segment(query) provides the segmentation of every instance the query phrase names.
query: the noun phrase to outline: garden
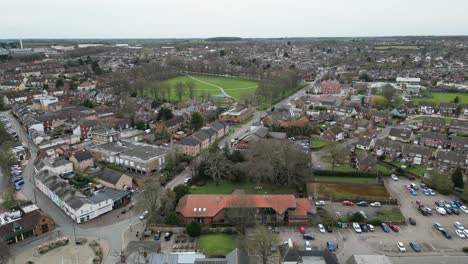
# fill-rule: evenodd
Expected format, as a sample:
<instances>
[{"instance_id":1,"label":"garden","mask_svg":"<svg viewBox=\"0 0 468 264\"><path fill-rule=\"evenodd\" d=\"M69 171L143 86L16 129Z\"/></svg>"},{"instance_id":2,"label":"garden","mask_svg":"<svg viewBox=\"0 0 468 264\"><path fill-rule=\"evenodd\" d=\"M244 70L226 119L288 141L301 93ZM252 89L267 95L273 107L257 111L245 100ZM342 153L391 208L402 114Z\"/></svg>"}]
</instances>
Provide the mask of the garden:
<instances>
[{"instance_id":1,"label":"garden","mask_svg":"<svg viewBox=\"0 0 468 264\"><path fill-rule=\"evenodd\" d=\"M221 256L219 255L225 256L230 252L237 247L236 236L227 234L219 233L215 233L211 234L205 234L200 236L197 241L197 248L207 256Z\"/></svg>"}]
</instances>

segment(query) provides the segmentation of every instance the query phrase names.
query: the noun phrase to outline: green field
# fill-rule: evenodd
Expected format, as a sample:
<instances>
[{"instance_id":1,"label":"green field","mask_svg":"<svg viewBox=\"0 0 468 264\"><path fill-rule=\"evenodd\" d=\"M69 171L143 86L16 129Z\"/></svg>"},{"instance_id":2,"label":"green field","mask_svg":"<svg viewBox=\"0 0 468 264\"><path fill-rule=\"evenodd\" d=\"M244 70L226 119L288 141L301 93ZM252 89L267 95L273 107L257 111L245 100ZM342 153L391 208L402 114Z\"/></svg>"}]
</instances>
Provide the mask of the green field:
<instances>
[{"instance_id":1,"label":"green field","mask_svg":"<svg viewBox=\"0 0 468 264\"><path fill-rule=\"evenodd\" d=\"M393 45L391 46L375 46L374 49L379 50L388 50L392 49L409 50L414 50L419 49L419 46L409 45Z\"/></svg>"},{"instance_id":2,"label":"green field","mask_svg":"<svg viewBox=\"0 0 468 264\"><path fill-rule=\"evenodd\" d=\"M197 242L197 246L199 250L204 254L208 256L221 255L226 255L233 250L236 246L236 237L232 235L222 234L207 234L200 236Z\"/></svg>"},{"instance_id":3,"label":"green field","mask_svg":"<svg viewBox=\"0 0 468 264\"><path fill-rule=\"evenodd\" d=\"M416 98L412 99L413 103L418 103L422 101L429 102L441 103L442 102L452 102L457 95L459 98L459 103L468 103L468 93L433 93L432 92L431 97L424 97Z\"/></svg>"},{"instance_id":4,"label":"green field","mask_svg":"<svg viewBox=\"0 0 468 264\"><path fill-rule=\"evenodd\" d=\"M358 184L334 183L321 183L317 182L315 183L310 183L317 185L317 190L319 195L330 196L336 196L340 197L347 196L347 197L354 196L383 197L389 197L388 193L383 185L362 185ZM307 189L309 190L313 190L313 188L308 186Z\"/></svg>"},{"instance_id":5,"label":"green field","mask_svg":"<svg viewBox=\"0 0 468 264\"><path fill-rule=\"evenodd\" d=\"M313 178L317 181L321 181L338 182L342 182L361 183L376 183L376 178L362 177L348 177L328 176L317 176Z\"/></svg>"},{"instance_id":6,"label":"green field","mask_svg":"<svg viewBox=\"0 0 468 264\"><path fill-rule=\"evenodd\" d=\"M232 194L236 190L242 190L246 194L263 194L267 193L274 194L295 194L296 192L295 188L285 187L279 188L276 186L269 184L257 184L250 182L235 182L225 181L221 184L217 185L212 181L207 181L204 185L200 186L196 185L191 186L190 190L191 194ZM262 188L255 188L260 187Z\"/></svg>"},{"instance_id":7,"label":"green field","mask_svg":"<svg viewBox=\"0 0 468 264\"><path fill-rule=\"evenodd\" d=\"M181 82L186 83L190 81L193 81L195 85L194 92L195 97L198 97L210 95L214 96L223 94L220 89L215 86L219 86L223 88L227 94L239 100L244 95L252 95L255 91L257 87L257 82L255 81L236 78L221 77L198 75L192 75L195 79L188 76L180 76L167 80L163 82L171 85L171 100L177 101L178 99L174 87L177 82ZM185 93L182 98L183 101L189 99L189 89L185 86ZM153 96L151 88L146 89L145 96L149 97Z\"/></svg>"}]
</instances>

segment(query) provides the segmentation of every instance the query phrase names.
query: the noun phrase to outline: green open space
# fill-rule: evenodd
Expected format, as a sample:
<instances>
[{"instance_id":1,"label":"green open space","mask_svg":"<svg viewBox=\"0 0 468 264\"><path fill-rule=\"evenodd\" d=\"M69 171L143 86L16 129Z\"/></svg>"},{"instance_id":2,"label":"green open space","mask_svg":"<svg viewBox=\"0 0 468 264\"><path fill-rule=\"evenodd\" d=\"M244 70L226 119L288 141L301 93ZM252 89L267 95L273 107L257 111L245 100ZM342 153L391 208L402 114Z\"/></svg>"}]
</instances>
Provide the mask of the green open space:
<instances>
[{"instance_id":1,"label":"green open space","mask_svg":"<svg viewBox=\"0 0 468 264\"><path fill-rule=\"evenodd\" d=\"M180 76L166 80L162 82L171 86L171 92L170 99L176 101L178 98L175 89L175 85L177 82L181 82L185 84L191 81L195 84L194 91L194 96L199 97L211 95L213 96L222 95L221 90L213 85L221 86L227 94L239 100L244 95L252 95L255 91L257 87L257 81L237 78L223 77L199 75L192 75L194 78L187 76ZM185 100L189 99L189 89L185 85L184 90L184 94L181 100ZM153 95L150 87L148 87L145 92L146 97L152 97Z\"/></svg>"},{"instance_id":2,"label":"green open space","mask_svg":"<svg viewBox=\"0 0 468 264\"><path fill-rule=\"evenodd\" d=\"M334 170L334 171L341 172L353 172L357 170L349 164L340 164L340 165L335 167Z\"/></svg>"},{"instance_id":3,"label":"green open space","mask_svg":"<svg viewBox=\"0 0 468 264\"><path fill-rule=\"evenodd\" d=\"M377 164L376 166L376 170L381 173L385 174L389 174L393 171L387 167L380 164Z\"/></svg>"},{"instance_id":4,"label":"green open space","mask_svg":"<svg viewBox=\"0 0 468 264\"><path fill-rule=\"evenodd\" d=\"M208 256L221 255L226 255L233 250L236 246L236 236L232 235L216 233L217 234L206 234L202 235L198 238L197 245L198 249L206 255Z\"/></svg>"},{"instance_id":5,"label":"green open space","mask_svg":"<svg viewBox=\"0 0 468 264\"><path fill-rule=\"evenodd\" d=\"M376 178L364 177L349 177L329 176L315 176L314 178L315 180L320 182L321 181L338 182L342 182L361 183L375 183L377 182Z\"/></svg>"},{"instance_id":6,"label":"green open space","mask_svg":"<svg viewBox=\"0 0 468 264\"><path fill-rule=\"evenodd\" d=\"M321 148L327 145L329 143L326 141L321 140L319 137L311 137L310 142L311 149L312 148Z\"/></svg>"},{"instance_id":7,"label":"green open space","mask_svg":"<svg viewBox=\"0 0 468 264\"><path fill-rule=\"evenodd\" d=\"M218 185L213 181L208 181L200 184L203 185L192 185L190 189L191 194L232 194L236 190L242 190L246 194L263 194L267 193L272 194L296 194L296 189L291 187L281 186L281 189L277 186L270 184L262 183L244 182L240 182L224 181Z\"/></svg>"},{"instance_id":8,"label":"green open space","mask_svg":"<svg viewBox=\"0 0 468 264\"><path fill-rule=\"evenodd\" d=\"M379 197L389 198L389 194L383 185L364 185L358 184L334 183L324 183L316 182L311 184L317 184L317 190L319 195L330 196L328 195L335 196L349 196L347 197L356 196ZM307 189L310 190L310 188Z\"/></svg>"},{"instance_id":9,"label":"green open space","mask_svg":"<svg viewBox=\"0 0 468 264\"><path fill-rule=\"evenodd\" d=\"M468 103L468 93L458 93L438 92L434 92L436 93L431 93L431 97L423 97L413 98L412 101L414 103L420 104L418 103L422 101L427 102L433 102L437 103L446 102L453 102L454 98L458 96L459 100L459 103Z\"/></svg>"}]
</instances>

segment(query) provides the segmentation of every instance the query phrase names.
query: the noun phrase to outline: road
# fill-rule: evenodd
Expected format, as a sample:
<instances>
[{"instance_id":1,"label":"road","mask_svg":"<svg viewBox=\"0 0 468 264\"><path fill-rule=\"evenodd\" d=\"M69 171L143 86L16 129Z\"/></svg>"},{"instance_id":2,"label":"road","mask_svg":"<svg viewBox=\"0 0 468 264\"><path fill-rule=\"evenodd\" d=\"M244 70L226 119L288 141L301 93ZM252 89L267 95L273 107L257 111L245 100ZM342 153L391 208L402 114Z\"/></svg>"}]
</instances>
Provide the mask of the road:
<instances>
[{"instance_id":1,"label":"road","mask_svg":"<svg viewBox=\"0 0 468 264\"><path fill-rule=\"evenodd\" d=\"M34 173L33 164L37 156L38 149L15 118L9 112L8 118L19 136L19 139L28 146L30 153L30 158L23 170L23 176L25 183L22 187L21 194L30 200L35 202L45 213L52 217L63 235L73 237L75 233L79 237L97 237L102 240L106 240L109 246L109 254L105 259L105 263L116 263L119 259L118 255L123 248L123 232L128 229L130 223L134 224L139 222L138 215L134 215L130 220L121 221L105 226L83 228L73 222L71 218L67 215L46 196L34 186ZM21 250L21 248L12 249L13 254L15 250Z\"/></svg>"}]
</instances>

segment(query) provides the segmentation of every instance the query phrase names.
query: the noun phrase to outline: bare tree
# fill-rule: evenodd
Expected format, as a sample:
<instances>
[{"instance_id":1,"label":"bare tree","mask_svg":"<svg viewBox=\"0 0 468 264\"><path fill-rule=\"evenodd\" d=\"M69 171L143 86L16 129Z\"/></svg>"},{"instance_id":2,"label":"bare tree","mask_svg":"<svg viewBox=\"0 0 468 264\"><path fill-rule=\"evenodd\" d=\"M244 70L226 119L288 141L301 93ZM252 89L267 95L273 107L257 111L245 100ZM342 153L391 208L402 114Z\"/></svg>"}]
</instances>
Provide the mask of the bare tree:
<instances>
[{"instance_id":1,"label":"bare tree","mask_svg":"<svg viewBox=\"0 0 468 264\"><path fill-rule=\"evenodd\" d=\"M189 94L190 99L194 99L194 93L195 83L191 80L190 80L185 83L186 87L187 86Z\"/></svg>"},{"instance_id":2,"label":"bare tree","mask_svg":"<svg viewBox=\"0 0 468 264\"><path fill-rule=\"evenodd\" d=\"M322 157L323 160L331 164L332 166L332 170L334 170L337 164L339 164L348 163L349 159L349 151L344 147L340 144L336 142L333 142L333 143L327 146L324 150L325 154Z\"/></svg>"},{"instance_id":3,"label":"bare tree","mask_svg":"<svg viewBox=\"0 0 468 264\"><path fill-rule=\"evenodd\" d=\"M159 82L155 81L151 87L152 94L154 99L159 100L160 98L159 99L160 93L160 87Z\"/></svg>"},{"instance_id":4,"label":"bare tree","mask_svg":"<svg viewBox=\"0 0 468 264\"><path fill-rule=\"evenodd\" d=\"M150 179L145 183L145 189L142 193L141 197L138 201L140 207L148 211L148 221L156 223L160 223L164 221L164 216L168 215L172 212L174 208L175 198L173 193L169 190L164 189L158 180Z\"/></svg>"},{"instance_id":5,"label":"bare tree","mask_svg":"<svg viewBox=\"0 0 468 264\"><path fill-rule=\"evenodd\" d=\"M249 252L253 253L253 255L257 255L261 257L262 263L263 264L273 263L272 262L271 258L274 253L271 248L278 245L278 237L276 233L271 232L264 226L256 226L254 234L250 240L247 240L247 245Z\"/></svg>"},{"instance_id":6,"label":"bare tree","mask_svg":"<svg viewBox=\"0 0 468 264\"><path fill-rule=\"evenodd\" d=\"M185 92L184 87L185 89L185 86L183 82L176 82L175 87L175 91L179 101L180 103L182 100L183 95L184 97Z\"/></svg>"},{"instance_id":7,"label":"bare tree","mask_svg":"<svg viewBox=\"0 0 468 264\"><path fill-rule=\"evenodd\" d=\"M229 202L225 211L225 217L226 221L232 225L236 226L243 234L247 227L253 226L255 223L256 208L255 207L254 201L250 199L246 196L239 195Z\"/></svg>"},{"instance_id":8,"label":"bare tree","mask_svg":"<svg viewBox=\"0 0 468 264\"><path fill-rule=\"evenodd\" d=\"M220 150L216 147L216 151L208 151L204 153L205 157L204 157L206 169L205 173L210 176L217 185L221 184L225 179L229 179L230 173L230 163Z\"/></svg>"}]
</instances>

